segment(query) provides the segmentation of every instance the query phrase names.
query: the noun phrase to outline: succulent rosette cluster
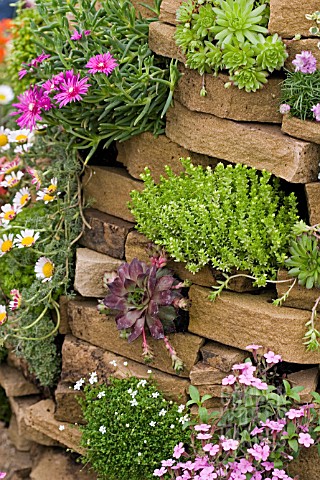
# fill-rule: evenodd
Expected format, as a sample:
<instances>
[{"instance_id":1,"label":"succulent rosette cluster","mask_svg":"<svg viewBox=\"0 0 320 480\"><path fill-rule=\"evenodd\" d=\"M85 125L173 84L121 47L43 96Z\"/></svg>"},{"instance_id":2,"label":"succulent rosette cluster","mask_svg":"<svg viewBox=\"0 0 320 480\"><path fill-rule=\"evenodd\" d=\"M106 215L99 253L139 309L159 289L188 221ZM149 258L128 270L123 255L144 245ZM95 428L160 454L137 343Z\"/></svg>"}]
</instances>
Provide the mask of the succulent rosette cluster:
<instances>
[{"instance_id":1,"label":"succulent rosette cluster","mask_svg":"<svg viewBox=\"0 0 320 480\"><path fill-rule=\"evenodd\" d=\"M185 285L178 282L159 259L150 266L136 258L129 263L124 263L118 268L118 272L106 281L109 292L103 301L105 307L118 312L115 318L118 330L125 331L129 342L136 340L141 334L143 338L143 355L146 360L151 360L153 355L146 338L146 329L148 329L152 337L157 340L163 339L172 358L174 370L182 370L182 364L176 355L165 334L176 331L174 321L177 317L179 308L186 308L186 302L181 293L181 287Z\"/></svg>"}]
</instances>

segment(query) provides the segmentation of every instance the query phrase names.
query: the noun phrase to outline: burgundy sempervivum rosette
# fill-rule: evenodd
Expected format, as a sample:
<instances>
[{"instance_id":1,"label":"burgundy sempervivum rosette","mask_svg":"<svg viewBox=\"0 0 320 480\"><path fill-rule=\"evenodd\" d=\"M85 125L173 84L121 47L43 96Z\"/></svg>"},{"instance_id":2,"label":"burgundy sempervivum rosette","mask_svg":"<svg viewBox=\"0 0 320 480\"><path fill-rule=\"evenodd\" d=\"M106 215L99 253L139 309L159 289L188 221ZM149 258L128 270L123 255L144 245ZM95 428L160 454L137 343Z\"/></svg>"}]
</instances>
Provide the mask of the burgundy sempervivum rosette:
<instances>
[{"instance_id":1,"label":"burgundy sempervivum rosette","mask_svg":"<svg viewBox=\"0 0 320 480\"><path fill-rule=\"evenodd\" d=\"M155 265L149 266L145 263L135 258L129 263L122 264L118 269L117 276L106 281L109 291L103 302L107 308L120 312L115 317L118 330L127 330L129 343L133 341L142 335L143 339L143 355L146 361L152 360L153 354L147 342L146 335L146 326L154 339L163 339L172 359L174 370L180 371L184 366L164 334L175 331L174 321L177 316L179 308L185 308L186 303L181 293L181 288L184 284L179 284L168 269Z\"/></svg>"}]
</instances>

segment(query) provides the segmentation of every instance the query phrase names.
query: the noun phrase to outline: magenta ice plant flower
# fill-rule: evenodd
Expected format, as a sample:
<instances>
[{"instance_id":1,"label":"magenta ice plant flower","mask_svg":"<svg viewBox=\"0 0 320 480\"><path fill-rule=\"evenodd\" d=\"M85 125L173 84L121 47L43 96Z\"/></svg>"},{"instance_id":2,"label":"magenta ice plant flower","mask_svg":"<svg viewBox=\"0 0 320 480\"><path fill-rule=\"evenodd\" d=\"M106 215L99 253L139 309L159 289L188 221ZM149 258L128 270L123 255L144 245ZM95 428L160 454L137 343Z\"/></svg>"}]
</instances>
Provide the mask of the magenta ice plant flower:
<instances>
[{"instance_id":1,"label":"magenta ice plant flower","mask_svg":"<svg viewBox=\"0 0 320 480\"><path fill-rule=\"evenodd\" d=\"M68 70L65 74L63 79L59 86L59 93L53 97L59 104L59 109L65 106L69 103L82 100L83 95L86 95L88 90L91 85L88 82L88 77L80 78L80 74L74 74L73 70Z\"/></svg>"},{"instance_id":2,"label":"magenta ice plant flower","mask_svg":"<svg viewBox=\"0 0 320 480\"><path fill-rule=\"evenodd\" d=\"M315 72L317 68L316 62L317 63L316 59L310 51L302 51L301 54L297 54L295 58L292 62L295 67L295 71L297 72L306 73L310 74Z\"/></svg>"},{"instance_id":3,"label":"magenta ice plant flower","mask_svg":"<svg viewBox=\"0 0 320 480\"><path fill-rule=\"evenodd\" d=\"M80 40L82 38L82 34L77 31L79 30L75 29L74 29L72 34L70 38L75 41Z\"/></svg>"},{"instance_id":4,"label":"magenta ice plant flower","mask_svg":"<svg viewBox=\"0 0 320 480\"><path fill-rule=\"evenodd\" d=\"M46 111L50 110L52 107L51 101L48 96L45 95L43 89L35 86L18 96L19 103L12 104L17 110L11 114L14 115L21 115L16 121L18 125L22 128L27 128L32 131L35 127L37 122L42 120L41 114L43 110Z\"/></svg>"},{"instance_id":5,"label":"magenta ice plant flower","mask_svg":"<svg viewBox=\"0 0 320 480\"><path fill-rule=\"evenodd\" d=\"M98 73L103 73L107 75L109 75L118 65L118 64L113 56L108 52L107 53L95 55L96 56L91 57L86 65L86 68L89 68L89 73L95 74Z\"/></svg>"}]
</instances>

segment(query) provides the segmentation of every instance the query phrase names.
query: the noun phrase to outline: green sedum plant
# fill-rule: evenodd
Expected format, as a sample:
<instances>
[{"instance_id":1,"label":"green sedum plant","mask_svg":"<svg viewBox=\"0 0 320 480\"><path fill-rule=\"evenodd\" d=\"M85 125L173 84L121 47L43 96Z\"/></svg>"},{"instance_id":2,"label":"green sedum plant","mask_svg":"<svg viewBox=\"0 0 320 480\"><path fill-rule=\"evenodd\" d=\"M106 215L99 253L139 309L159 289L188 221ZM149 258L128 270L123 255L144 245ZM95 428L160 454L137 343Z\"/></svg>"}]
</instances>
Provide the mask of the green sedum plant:
<instances>
[{"instance_id":1,"label":"green sedum plant","mask_svg":"<svg viewBox=\"0 0 320 480\"><path fill-rule=\"evenodd\" d=\"M119 379L111 377L108 385L102 384L98 386L96 372L93 372L84 388L84 398L80 400L87 425L81 427L82 433L81 445L87 450L82 462L89 462L98 474L100 479L115 480L122 478L130 478L130 480L153 479L153 471L164 455L169 455L178 441L188 441L189 433L183 429L183 424L189 420L189 416L185 411L185 406L165 399L152 382L134 377ZM76 390L80 388L85 379L81 379L75 386Z\"/></svg>"},{"instance_id":2,"label":"green sedum plant","mask_svg":"<svg viewBox=\"0 0 320 480\"><path fill-rule=\"evenodd\" d=\"M259 284L265 284L267 277L275 278L278 267L284 264L293 226L297 219L297 202L294 194L286 195L280 190L279 183L276 179L271 179L271 174L265 171L260 174L256 170L240 164L225 167L220 163L215 169L192 166L190 159L181 159L186 172L176 176L169 167L165 168L168 178L162 177L159 184L155 185L148 168L142 176L145 187L142 192L135 191L131 192L132 201L130 207L137 222L137 229L155 243L162 246L176 261L186 262L186 268L194 273L206 264L228 273L235 269L248 271L255 276Z\"/></svg>"},{"instance_id":3,"label":"green sedum plant","mask_svg":"<svg viewBox=\"0 0 320 480\"><path fill-rule=\"evenodd\" d=\"M263 86L267 81L268 74L282 67L287 56L285 45L277 34L268 37L267 25L269 16L268 1L240 0L190 0L183 3L177 13L178 25L176 31L176 42L186 56L186 66L195 69L202 75L206 73L216 73L227 68L229 72L231 82L239 88L244 89L248 92L255 91ZM205 89L202 89L201 94L205 94Z\"/></svg>"}]
</instances>

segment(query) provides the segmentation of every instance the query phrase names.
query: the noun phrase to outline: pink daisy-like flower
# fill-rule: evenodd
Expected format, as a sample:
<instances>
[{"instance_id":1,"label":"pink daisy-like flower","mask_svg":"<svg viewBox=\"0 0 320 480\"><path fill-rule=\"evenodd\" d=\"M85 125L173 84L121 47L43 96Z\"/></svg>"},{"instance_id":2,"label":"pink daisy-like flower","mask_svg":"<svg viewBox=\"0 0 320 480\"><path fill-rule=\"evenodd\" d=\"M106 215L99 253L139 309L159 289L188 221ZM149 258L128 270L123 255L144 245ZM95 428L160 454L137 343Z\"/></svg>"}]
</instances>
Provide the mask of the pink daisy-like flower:
<instances>
[{"instance_id":1,"label":"pink daisy-like flower","mask_svg":"<svg viewBox=\"0 0 320 480\"><path fill-rule=\"evenodd\" d=\"M43 89L35 86L18 96L19 103L14 104L12 105L18 109L11 115L21 115L17 120L17 124L22 128L27 128L32 130L36 127L36 122L42 120L41 114L43 109L46 111L52 108L51 100L45 95Z\"/></svg>"},{"instance_id":2,"label":"pink daisy-like flower","mask_svg":"<svg viewBox=\"0 0 320 480\"><path fill-rule=\"evenodd\" d=\"M86 68L90 68L89 73L95 74L96 73L104 73L108 76L118 65L114 57L108 52L104 54L99 54L93 57L91 57L86 65Z\"/></svg>"},{"instance_id":3,"label":"pink daisy-like flower","mask_svg":"<svg viewBox=\"0 0 320 480\"><path fill-rule=\"evenodd\" d=\"M20 308L22 300L22 296L18 289L12 289L10 292L12 299L9 303L9 307L11 311L15 311L16 309Z\"/></svg>"},{"instance_id":4,"label":"pink daisy-like flower","mask_svg":"<svg viewBox=\"0 0 320 480\"><path fill-rule=\"evenodd\" d=\"M80 74L74 74L72 70L65 72L64 78L62 82L59 86L60 93L54 96L54 98L59 104L59 108L63 107L69 103L82 100L82 96L87 93L88 89L91 85L88 83L88 77L80 78Z\"/></svg>"}]
</instances>

